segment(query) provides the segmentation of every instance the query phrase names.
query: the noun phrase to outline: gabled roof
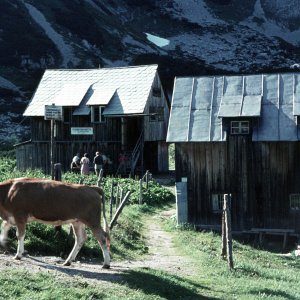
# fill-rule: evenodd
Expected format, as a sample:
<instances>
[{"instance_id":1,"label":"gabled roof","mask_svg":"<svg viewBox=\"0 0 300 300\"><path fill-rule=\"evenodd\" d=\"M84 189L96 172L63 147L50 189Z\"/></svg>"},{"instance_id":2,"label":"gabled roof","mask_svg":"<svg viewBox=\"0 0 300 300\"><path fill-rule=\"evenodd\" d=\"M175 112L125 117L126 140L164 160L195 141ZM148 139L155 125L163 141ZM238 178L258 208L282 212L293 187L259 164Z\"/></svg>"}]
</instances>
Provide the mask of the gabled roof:
<instances>
[{"instance_id":1,"label":"gabled roof","mask_svg":"<svg viewBox=\"0 0 300 300\"><path fill-rule=\"evenodd\" d=\"M90 108L86 105L108 105L103 113L107 116L112 115L141 114L144 113L145 106L149 96L151 88L157 72L158 65L146 65L144 66L113 68L108 68L84 70L71 70L67 69L55 70L46 70L34 94L23 115L26 116L44 116L45 105L49 105L54 104L60 106L72 106L76 107L75 114L87 114Z\"/></svg>"},{"instance_id":2,"label":"gabled roof","mask_svg":"<svg viewBox=\"0 0 300 300\"><path fill-rule=\"evenodd\" d=\"M176 78L175 80L167 138L167 142L183 142L226 141L226 132L222 126L225 118L231 119L238 118L253 118L257 120L254 124L252 135L252 141L296 141L300 139L300 130L295 121L295 117L300 115L300 73L288 73L286 74L270 74L229 76L193 77Z\"/></svg>"}]
</instances>

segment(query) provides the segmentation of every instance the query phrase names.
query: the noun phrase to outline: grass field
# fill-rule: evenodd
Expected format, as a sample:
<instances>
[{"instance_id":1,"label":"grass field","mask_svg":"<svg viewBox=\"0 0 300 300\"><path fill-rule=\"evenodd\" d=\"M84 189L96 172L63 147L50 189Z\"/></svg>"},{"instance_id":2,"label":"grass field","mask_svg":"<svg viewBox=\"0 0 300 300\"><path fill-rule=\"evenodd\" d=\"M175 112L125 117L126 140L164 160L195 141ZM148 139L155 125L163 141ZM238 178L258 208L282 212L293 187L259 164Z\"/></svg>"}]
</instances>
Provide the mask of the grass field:
<instances>
[{"instance_id":1,"label":"grass field","mask_svg":"<svg viewBox=\"0 0 300 300\"><path fill-rule=\"evenodd\" d=\"M186 275L176 275L152 268L132 268L117 276L104 271L102 280L92 280L84 276L66 276L61 272L50 272L43 268L38 272L29 271L22 268L14 269L5 266L0 273L0 299L142 299L271 299L300 299L300 259L291 254L286 256L256 248L238 241L234 239L233 248L234 270L230 272L225 261L220 257L221 247L221 236L211 232L198 232L187 226L177 228L174 218L162 217L156 219L173 238L178 252L190 257L193 262L190 266L192 274ZM114 261L130 259L143 259L147 254L147 241L145 237L145 221L155 214L159 215L165 208L158 202L159 197L167 199L164 203L169 209L171 204L174 208L174 199L166 197L166 191L154 184L149 195L149 204L137 205L134 201L126 207L113 233L113 247L112 251ZM35 251L42 253L50 251L51 255L58 254L51 252L65 243L66 235L62 235L57 245L53 243L55 233L52 227L40 225L30 225L25 246L33 256ZM80 254L86 257L99 257L99 249L94 240L90 238ZM15 171L8 171L13 167L13 163L0 161L0 181L12 175L22 175ZM24 175L34 175L43 176L38 172L33 174L29 172Z\"/></svg>"},{"instance_id":2,"label":"grass field","mask_svg":"<svg viewBox=\"0 0 300 300\"><path fill-rule=\"evenodd\" d=\"M235 269L231 272L227 267L227 263L220 257L221 243L221 237L212 233L198 232L188 229L177 229L172 219L165 219L164 226L174 238L176 246L180 252L192 258L195 263L191 266L191 276L180 276L149 268L132 269L123 273L121 278L116 281L107 275L107 280L97 282L76 276L71 278L66 278L59 274L45 272L33 273L22 270L8 270L0 273L0 298L7 299L148 299L300 299L300 289L299 285L300 275L300 260L293 256L282 256L278 254L256 249L248 245L244 245L234 241L233 249ZM131 223L132 219L147 218L149 214L135 209L135 213L129 215L128 223ZM123 236L123 243L130 242L129 237ZM146 254L138 251L134 257L144 256Z\"/></svg>"}]
</instances>

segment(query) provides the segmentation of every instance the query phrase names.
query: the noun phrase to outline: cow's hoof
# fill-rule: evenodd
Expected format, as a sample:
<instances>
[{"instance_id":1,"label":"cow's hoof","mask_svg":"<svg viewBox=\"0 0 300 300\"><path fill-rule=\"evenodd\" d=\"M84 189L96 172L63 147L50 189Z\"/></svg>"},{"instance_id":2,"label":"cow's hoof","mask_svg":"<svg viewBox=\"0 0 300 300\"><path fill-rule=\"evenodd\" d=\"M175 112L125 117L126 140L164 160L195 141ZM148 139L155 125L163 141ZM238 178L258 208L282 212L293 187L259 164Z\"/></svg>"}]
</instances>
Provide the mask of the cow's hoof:
<instances>
[{"instance_id":1,"label":"cow's hoof","mask_svg":"<svg viewBox=\"0 0 300 300\"><path fill-rule=\"evenodd\" d=\"M110 265L106 265L106 264L102 266L102 269L110 269Z\"/></svg>"},{"instance_id":2,"label":"cow's hoof","mask_svg":"<svg viewBox=\"0 0 300 300\"><path fill-rule=\"evenodd\" d=\"M71 262L69 261L67 261L63 263L63 266L70 266L71 264Z\"/></svg>"},{"instance_id":3,"label":"cow's hoof","mask_svg":"<svg viewBox=\"0 0 300 300\"><path fill-rule=\"evenodd\" d=\"M13 257L15 258L13 259L17 260L21 260L22 256L17 255Z\"/></svg>"}]
</instances>

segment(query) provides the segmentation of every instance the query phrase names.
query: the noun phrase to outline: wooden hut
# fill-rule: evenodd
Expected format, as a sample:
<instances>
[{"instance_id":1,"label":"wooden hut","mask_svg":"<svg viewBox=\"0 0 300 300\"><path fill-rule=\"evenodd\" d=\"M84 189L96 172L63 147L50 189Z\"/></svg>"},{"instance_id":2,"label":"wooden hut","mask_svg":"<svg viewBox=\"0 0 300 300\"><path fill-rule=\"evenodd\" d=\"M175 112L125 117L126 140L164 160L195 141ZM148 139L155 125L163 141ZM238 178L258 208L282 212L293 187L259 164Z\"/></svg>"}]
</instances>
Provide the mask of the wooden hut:
<instances>
[{"instance_id":1,"label":"wooden hut","mask_svg":"<svg viewBox=\"0 0 300 300\"><path fill-rule=\"evenodd\" d=\"M183 177L187 184L187 221L204 228L220 228L224 194L231 194L232 228L237 231L250 230L256 228L272 232L273 228L278 232L300 232L300 130L299 126L300 108L300 73L289 73L287 74L267 74L239 76L221 76L186 78L175 78L167 138L167 142L175 143L176 181L181 182Z\"/></svg>"},{"instance_id":2,"label":"wooden hut","mask_svg":"<svg viewBox=\"0 0 300 300\"><path fill-rule=\"evenodd\" d=\"M50 155L53 151L54 162L62 163L63 170L68 170L73 156L78 152L81 156L87 152L92 159L98 149L112 160L111 172L117 172L118 166L118 155L125 150L127 157L127 172L136 172L147 169L153 172L168 171L168 154L166 141L167 126L169 114L168 103L157 71L158 65L146 65L143 66L78 70L61 69L45 71L35 92L23 115L31 119L31 140L16 145L17 166L21 171L30 168L38 168L51 173ZM58 120L54 120L53 131L51 134L51 120L45 116L45 111L52 106L57 110ZM51 151L51 137L52 136L55 150Z\"/></svg>"}]
</instances>

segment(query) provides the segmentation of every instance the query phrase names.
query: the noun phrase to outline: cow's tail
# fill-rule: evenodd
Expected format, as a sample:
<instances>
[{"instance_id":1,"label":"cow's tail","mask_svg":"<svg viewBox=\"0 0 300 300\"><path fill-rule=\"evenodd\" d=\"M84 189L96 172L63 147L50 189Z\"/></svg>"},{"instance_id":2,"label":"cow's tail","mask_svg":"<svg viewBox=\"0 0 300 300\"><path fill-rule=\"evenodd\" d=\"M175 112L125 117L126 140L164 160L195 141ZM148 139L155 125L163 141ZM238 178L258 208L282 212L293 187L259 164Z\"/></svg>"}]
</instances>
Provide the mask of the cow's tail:
<instances>
[{"instance_id":1,"label":"cow's tail","mask_svg":"<svg viewBox=\"0 0 300 300\"><path fill-rule=\"evenodd\" d=\"M109 225L107 221L106 215L105 202L105 194L102 188L101 191L101 200L102 206L103 220L103 224L104 222L103 228L105 232L106 238L106 244L108 248L109 252L110 250L110 234Z\"/></svg>"}]
</instances>

